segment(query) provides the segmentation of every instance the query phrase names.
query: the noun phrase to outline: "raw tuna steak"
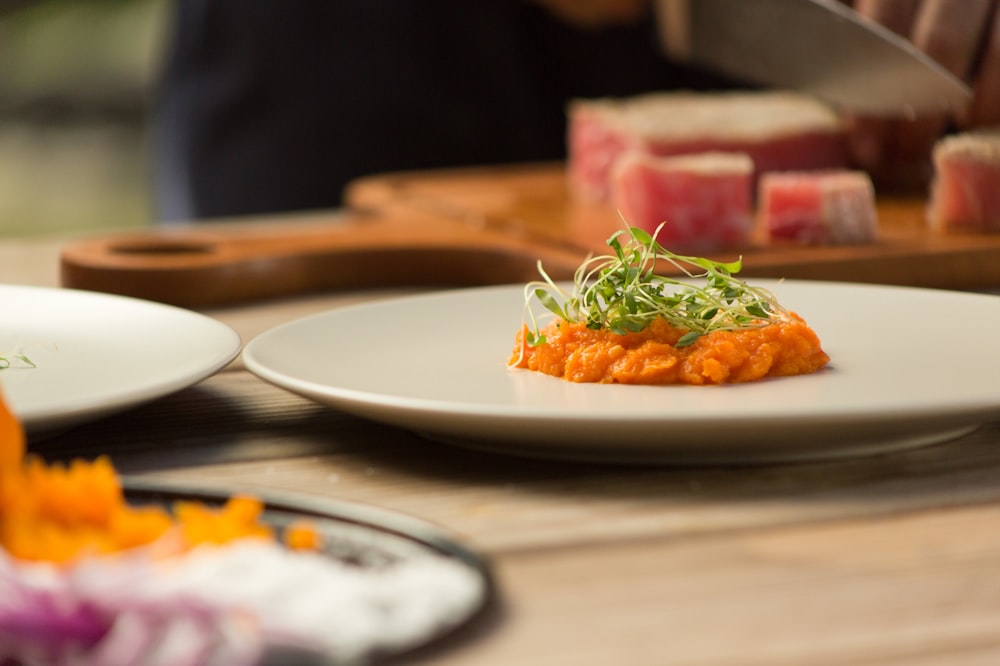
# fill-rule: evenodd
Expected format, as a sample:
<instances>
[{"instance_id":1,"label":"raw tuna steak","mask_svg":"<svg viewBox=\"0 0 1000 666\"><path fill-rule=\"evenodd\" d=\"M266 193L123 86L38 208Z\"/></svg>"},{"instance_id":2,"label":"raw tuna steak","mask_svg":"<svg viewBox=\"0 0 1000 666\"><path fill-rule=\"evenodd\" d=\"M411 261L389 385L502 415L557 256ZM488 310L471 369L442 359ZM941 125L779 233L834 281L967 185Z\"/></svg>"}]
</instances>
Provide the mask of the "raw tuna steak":
<instances>
[{"instance_id":1,"label":"raw tuna steak","mask_svg":"<svg viewBox=\"0 0 1000 666\"><path fill-rule=\"evenodd\" d=\"M571 190L578 199L586 201L607 201L610 195L610 174L615 161L625 152L639 151L661 156L667 156L715 151L744 153L750 156L758 172L847 167L847 157L844 124L831 109L812 98L789 92L739 92L712 93L657 93L622 99L576 100L569 105L568 167Z\"/></svg>"},{"instance_id":2,"label":"raw tuna steak","mask_svg":"<svg viewBox=\"0 0 1000 666\"><path fill-rule=\"evenodd\" d=\"M661 223L665 223L658 237L660 243L670 248L700 251L742 246L747 242L753 224L752 209L752 160L745 154L716 152L670 157L657 157L641 152L632 152L619 157L612 174L612 202L627 223L653 233Z\"/></svg>"},{"instance_id":3,"label":"raw tuna steak","mask_svg":"<svg viewBox=\"0 0 1000 666\"><path fill-rule=\"evenodd\" d=\"M760 225L769 239L791 241L807 245L830 244L859 244L872 242L876 239L878 230L878 217L873 184L868 174L862 171L838 170L803 172L773 172L762 175L759 185L758 212Z\"/></svg>"},{"instance_id":4,"label":"raw tuna steak","mask_svg":"<svg viewBox=\"0 0 1000 666\"><path fill-rule=\"evenodd\" d=\"M1000 130L963 133L944 138L935 147L933 155L935 174L931 187L928 220L932 228L945 231L954 230L985 232L1000 232Z\"/></svg>"}]
</instances>

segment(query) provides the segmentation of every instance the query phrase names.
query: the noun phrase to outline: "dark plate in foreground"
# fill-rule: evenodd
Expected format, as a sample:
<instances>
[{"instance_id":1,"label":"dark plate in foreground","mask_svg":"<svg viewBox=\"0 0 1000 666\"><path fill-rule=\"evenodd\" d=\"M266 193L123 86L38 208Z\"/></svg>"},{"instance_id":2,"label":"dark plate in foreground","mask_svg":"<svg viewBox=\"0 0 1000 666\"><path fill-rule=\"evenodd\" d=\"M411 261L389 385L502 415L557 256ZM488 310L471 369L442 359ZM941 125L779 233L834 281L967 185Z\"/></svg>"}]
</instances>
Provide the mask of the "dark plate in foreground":
<instances>
[{"instance_id":1,"label":"dark plate in foreground","mask_svg":"<svg viewBox=\"0 0 1000 666\"><path fill-rule=\"evenodd\" d=\"M416 518L368 505L323 498L263 494L255 491L250 493L264 503L263 522L274 528L279 538L286 525L305 518L321 535L323 542L322 553L327 557L366 571L373 571L430 558L442 559L467 572L468 588L457 592L469 598L462 617L440 617L433 630L403 645L373 647L362 664L382 663L419 650L434 649L485 616L496 600L493 579L487 562L444 531ZM128 501L134 505L157 504L168 506L178 501L195 501L211 506L220 506L239 490L219 490L184 484L170 484L127 478L122 481ZM357 665L359 661L339 659L337 655L315 654L278 648L268 652L264 664L324 664L328 666L347 664Z\"/></svg>"}]
</instances>

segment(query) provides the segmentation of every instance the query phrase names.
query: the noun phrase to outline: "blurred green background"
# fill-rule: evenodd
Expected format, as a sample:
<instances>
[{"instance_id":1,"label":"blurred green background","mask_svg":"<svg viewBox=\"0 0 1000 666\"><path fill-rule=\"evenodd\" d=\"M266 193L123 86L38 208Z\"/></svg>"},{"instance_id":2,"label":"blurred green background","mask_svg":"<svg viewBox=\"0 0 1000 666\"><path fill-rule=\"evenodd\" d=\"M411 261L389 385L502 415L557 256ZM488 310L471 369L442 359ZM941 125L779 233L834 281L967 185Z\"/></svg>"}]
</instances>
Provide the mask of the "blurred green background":
<instances>
[{"instance_id":1,"label":"blurred green background","mask_svg":"<svg viewBox=\"0 0 1000 666\"><path fill-rule=\"evenodd\" d=\"M42 236L61 232L147 227L152 221L152 207L148 144L148 113L164 37L168 0L0 0L0 237Z\"/></svg>"}]
</instances>

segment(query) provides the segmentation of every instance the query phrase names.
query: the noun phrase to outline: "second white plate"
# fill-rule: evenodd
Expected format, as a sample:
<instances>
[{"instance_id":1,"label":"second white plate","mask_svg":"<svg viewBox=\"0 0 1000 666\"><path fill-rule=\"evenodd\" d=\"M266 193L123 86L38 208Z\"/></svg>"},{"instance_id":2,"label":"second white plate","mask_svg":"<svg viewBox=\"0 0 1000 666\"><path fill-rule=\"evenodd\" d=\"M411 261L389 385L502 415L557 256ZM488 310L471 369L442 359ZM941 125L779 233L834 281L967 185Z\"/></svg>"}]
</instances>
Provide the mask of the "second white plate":
<instances>
[{"instance_id":1,"label":"second white plate","mask_svg":"<svg viewBox=\"0 0 1000 666\"><path fill-rule=\"evenodd\" d=\"M192 311L143 300L80 290L0 285L0 298L6 313L0 328L0 355L11 359L11 366L0 371L0 387L15 414L20 418L29 435L46 434L119 411L187 387L219 370L237 356L242 342L235 331L223 323ZM22 353L32 361L34 368L12 357Z\"/></svg>"},{"instance_id":2,"label":"second white plate","mask_svg":"<svg viewBox=\"0 0 1000 666\"><path fill-rule=\"evenodd\" d=\"M510 370L505 366L521 319L523 292L520 286L489 287L435 293L339 309L277 327L253 339L243 351L246 368L269 382L348 412L415 431L433 439L516 454L554 458L697 464L761 463L857 455L928 444L954 438L1000 416L1000 346L995 343L1000 324L1000 298L959 292L837 283L754 280L754 284L770 288L784 305L802 315L818 334L832 360L828 368L812 375L725 386L636 386L577 384L527 371Z\"/></svg>"}]
</instances>

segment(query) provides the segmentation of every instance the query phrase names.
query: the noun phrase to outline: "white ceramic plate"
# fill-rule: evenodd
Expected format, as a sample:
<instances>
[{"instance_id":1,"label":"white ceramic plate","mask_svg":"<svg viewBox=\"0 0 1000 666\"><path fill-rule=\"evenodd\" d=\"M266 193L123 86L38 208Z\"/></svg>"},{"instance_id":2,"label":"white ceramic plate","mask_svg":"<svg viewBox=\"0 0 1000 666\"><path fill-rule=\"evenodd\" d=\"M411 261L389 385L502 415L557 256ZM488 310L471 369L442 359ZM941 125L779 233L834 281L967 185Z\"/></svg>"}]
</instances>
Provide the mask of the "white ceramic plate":
<instances>
[{"instance_id":1,"label":"white ceramic plate","mask_svg":"<svg viewBox=\"0 0 1000 666\"><path fill-rule=\"evenodd\" d=\"M698 464L786 461L873 453L943 441L959 436L1000 415L1000 297L955 292L836 283L754 280L754 284L773 289L781 303L802 315L819 335L832 363L816 374L737 385L657 387L579 384L505 366L522 316L523 292L520 286L491 287L436 293L340 309L276 327L252 340L244 351L245 366L265 380L348 412L413 430L433 439L539 457Z\"/></svg>"},{"instance_id":2,"label":"white ceramic plate","mask_svg":"<svg viewBox=\"0 0 1000 666\"><path fill-rule=\"evenodd\" d=\"M0 384L11 407L30 435L46 434L122 410L190 386L225 366L239 353L241 342L237 333L221 322L188 310L142 300L79 290L0 285L0 302L5 310L0 326L0 356L25 355L34 363L34 368L13 359L11 367L0 370Z\"/></svg>"}]
</instances>

